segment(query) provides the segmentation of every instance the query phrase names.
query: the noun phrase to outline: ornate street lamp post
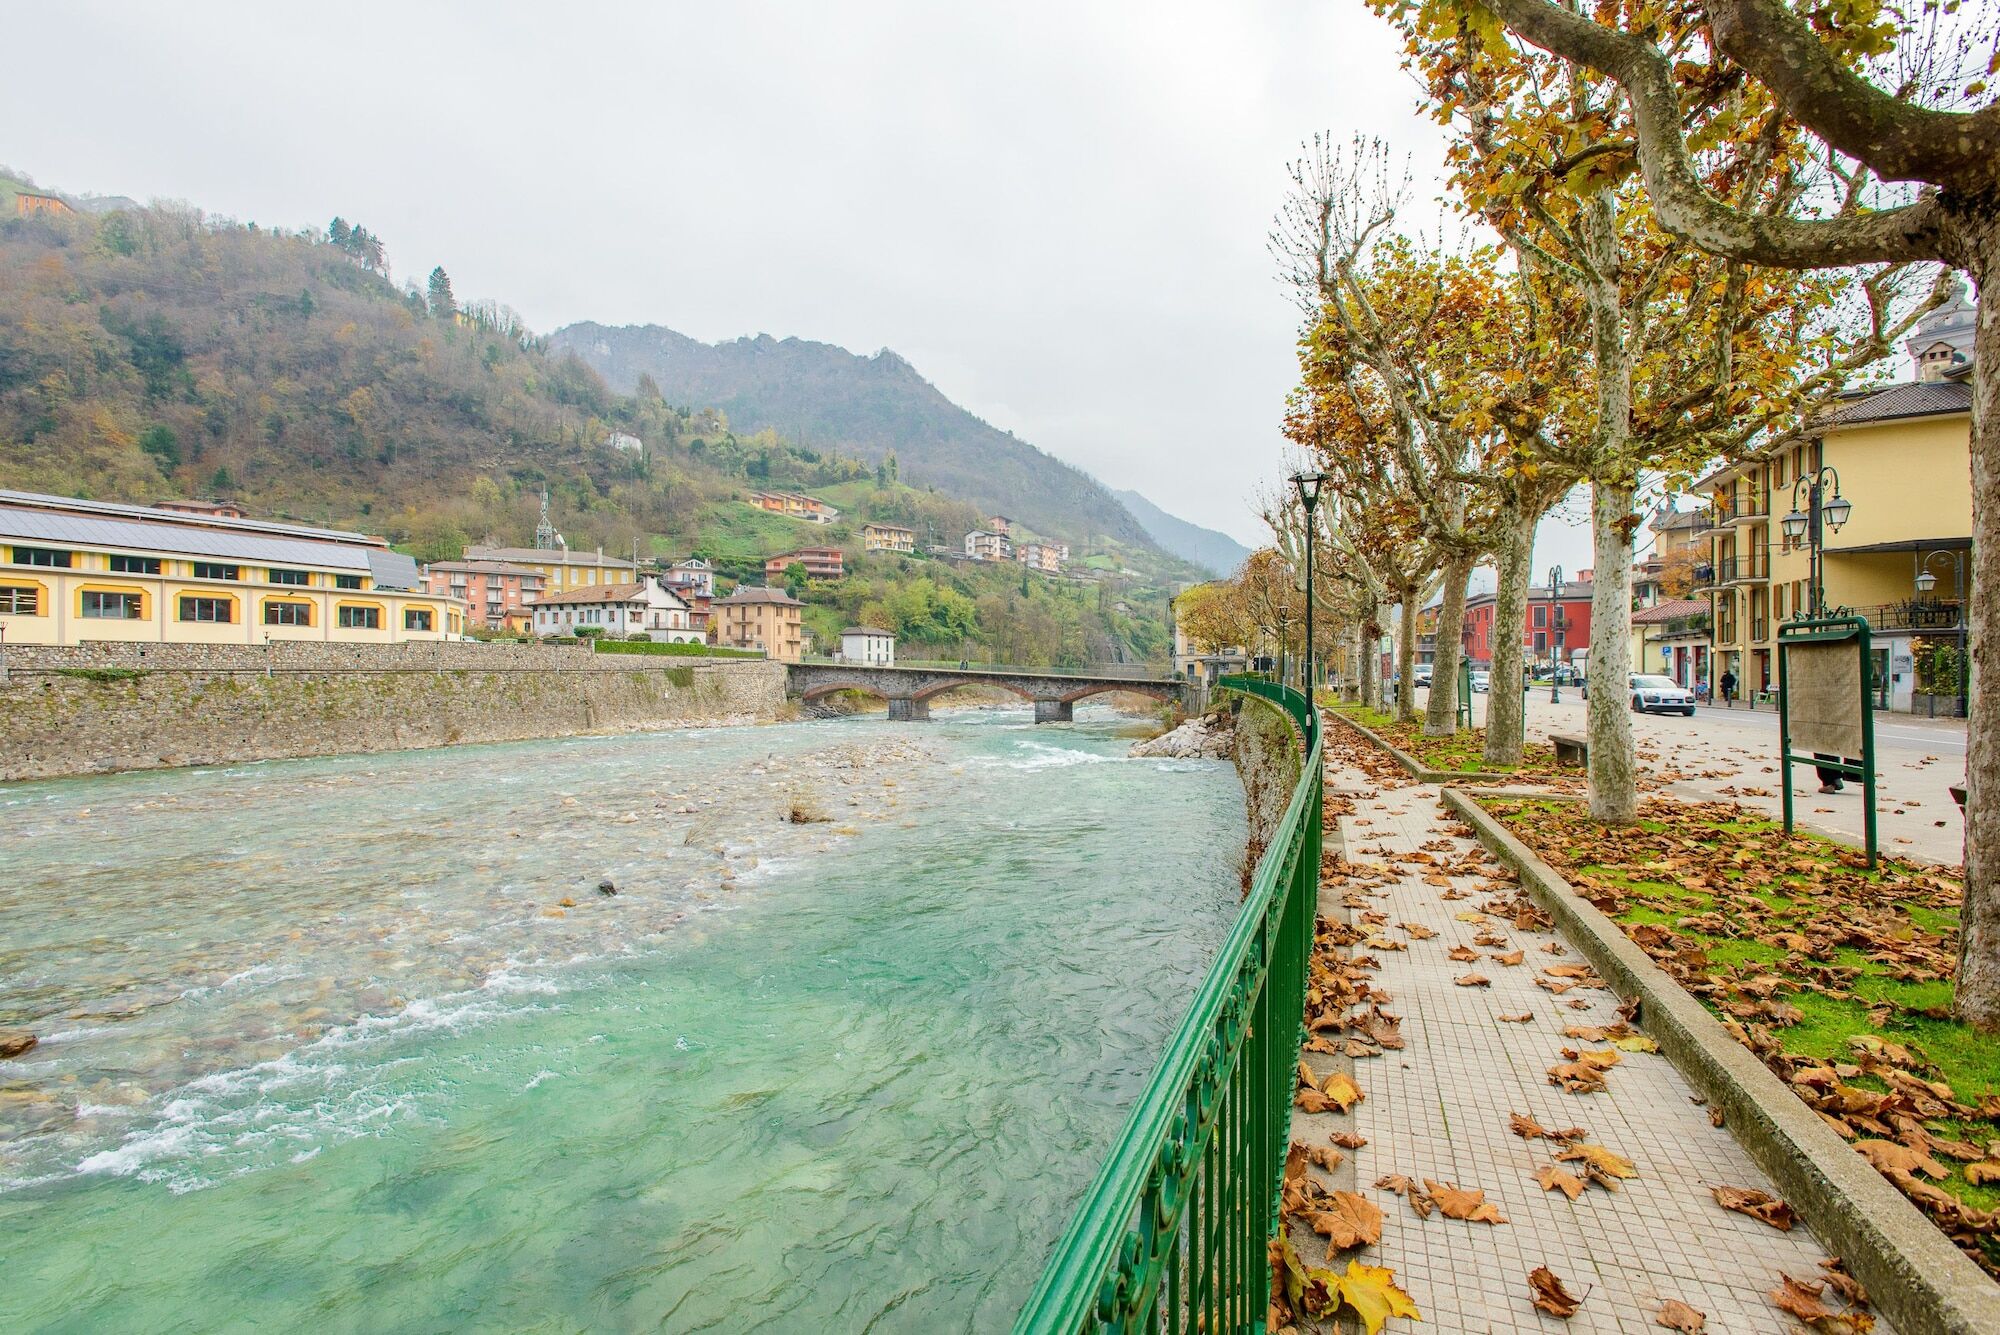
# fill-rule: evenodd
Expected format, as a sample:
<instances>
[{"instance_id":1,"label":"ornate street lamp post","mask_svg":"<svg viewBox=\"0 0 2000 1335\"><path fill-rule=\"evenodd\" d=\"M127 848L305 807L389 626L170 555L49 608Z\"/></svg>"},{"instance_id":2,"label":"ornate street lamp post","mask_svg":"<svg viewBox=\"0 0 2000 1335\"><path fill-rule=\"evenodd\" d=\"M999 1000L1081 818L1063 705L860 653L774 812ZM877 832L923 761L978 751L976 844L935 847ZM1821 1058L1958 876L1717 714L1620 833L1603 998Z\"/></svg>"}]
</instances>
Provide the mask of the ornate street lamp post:
<instances>
[{"instance_id":1,"label":"ornate street lamp post","mask_svg":"<svg viewBox=\"0 0 2000 1335\"><path fill-rule=\"evenodd\" d=\"M1308 701L1314 700L1315 682L1314 610L1314 549L1316 545L1315 511L1328 476L1319 472L1294 474L1290 479L1297 490L1305 512L1306 582L1305 637L1305 682Z\"/></svg>"},{"instance_id":2,"label":"ornate street lamp post","mask_svg":"<svg viewBox=\"0 0 2000 1335\"><path fill-rule=\"evenodd\" d=\"M1560 624L1562 605L1558 599L1563 577L1562 568L1557 564L1549 571L1550 611L1551 701L1552 705L1560 702L1559 688L1563 629Z\"/></svg>"},{"instance_id":3,"label":"ornate street lamp post","mask_svg":"<svg viewBox=\"0 0 2000 1335\"><path fill-rule=\"evenodd\" d=\"M1968 608L1966 593L1963 549L1952 550L1940 549L1924 555L1918 562L1918 571L1914 583L1919 595L1928 595L1935 589L1937 578L1929 568L1934 558L1949 554L1954 558L1954 578L1953 595L1957 603L1954 618L1954 629L1959 632L1956 656L1956 687L1961 709L1967 695L1968 647L1963 629ZM5 679L4 668L0 668L0 681Z\"/></svg>"},{"instance_id":4,"label":"ornate street lamp post","mask_svg":"<svg viewBox=\"0 0 2000 1335\"><path fill-rule=\"evenodd\" d=\"M1826 614L1823 581L1824 525L1838 532L1851 515L1852 504L1841 495L1837 469L1823 465L1813 474L1800 476L1794 486L1793 509L1781 522L1783 533L1795 542L1802 537L1808 537L1810 616L1817 618Z\"/></svg>"}]
</instances>

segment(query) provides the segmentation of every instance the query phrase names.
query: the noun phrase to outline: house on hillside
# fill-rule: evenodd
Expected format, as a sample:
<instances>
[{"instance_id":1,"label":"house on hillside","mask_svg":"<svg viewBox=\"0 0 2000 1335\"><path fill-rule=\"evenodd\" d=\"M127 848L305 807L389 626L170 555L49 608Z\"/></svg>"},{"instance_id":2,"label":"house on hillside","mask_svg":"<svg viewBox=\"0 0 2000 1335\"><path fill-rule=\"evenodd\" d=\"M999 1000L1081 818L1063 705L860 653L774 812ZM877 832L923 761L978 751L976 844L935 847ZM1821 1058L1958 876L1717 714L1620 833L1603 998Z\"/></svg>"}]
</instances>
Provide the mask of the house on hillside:
<instances>
[{"instance_id":1,"label":"house on hillside","mask_svg":"<svg viewBox=\"0 0 2000 1335\"><path fill-rule=\"evenodd\" d=\"M1054 545L1038 542L1025 542L1015 547L1014 559L1034 570L1044 573L1054 574L1062 572L1062 561Z\"/></svg>"},{"instance_id":2,"label":"house on hillside","mask_svg":"<svg viewBox=\"0 0 2000 1335\"><path fill-rule=\"evenodd\" d=\"M75 211L66 201L55 195L23 190L17 193L16 200L17 215L23 217L39 214L54 216L73 215Z\"/></svg>"},{"instance_id":3,"label":"house on hillside","mask_svg":"<svg viewBox=\"0 0 2000 1335\"><path fill-rule=\"evenodd\" d=\"M579 630L595 628L607 637L622 639L641 634L657 642L702 643L706 637L690 623L688 603L656 580L644 580L550 592L531 604L534 633L545 636L575 636Z\"/></svg>"},{"instance_id":4,"label":"house on hillside","mask_svg":"<svg viewBox=\"0 0 2000 1335\"><path fill-rule=\"evenodd\" d=\"M690 557L681 561L673 563L663 575L663 583L685 599L691 595L710 599L714 592L714 569L711 563L697 557Z\"/></svg>"},{"instance_id":5,"label":"house on hillside","mask_svg":"<svg viewBox=\"0 0 2000 1335\"><path fill-rule=\"evenodd\" d=\"M844 574L844 560L842 551L837 548L814 547L793 550L767 559L764 566L767 585L773 581L782 582L791 564L803 565L808 578L823 580L841 579Z\"/></svg>"},{"instance_id":6,"label":"house on hillside","mask_svg":"<svg viewBox=\"0 0 2000 1335\"><path fill-rule=\"evenodd\" d=\"M905 527L887 524L864 523L861 529L864 551L884 551L900 553L910 553L914 551L914 530Z\"/></svg>"},{"instance_id":7,"label":"house on hillside","mask_svg":"<svg viewBox=\"0 0 2000 1335\"><path fill-rule=\"evenodd\" d=\"M964 554L971 559L985 561L1005 561L1011 559L1013 550L1012 543L1006 534L991 530L974 530L966 534L964 541Z\"/></svg>"},{"instance_id":8,"label":"house on hillside","mask_svg":"<svg viewBox=\"0 0 2000 1335\"><path fill-rule=\"evenodd\" d=\"M749 503L767 512L802 521L823 524L831 524L840 514L838 509L816 498L801 494L785 492L757 491L751 494Z\"/></svg>"}]
</instances>

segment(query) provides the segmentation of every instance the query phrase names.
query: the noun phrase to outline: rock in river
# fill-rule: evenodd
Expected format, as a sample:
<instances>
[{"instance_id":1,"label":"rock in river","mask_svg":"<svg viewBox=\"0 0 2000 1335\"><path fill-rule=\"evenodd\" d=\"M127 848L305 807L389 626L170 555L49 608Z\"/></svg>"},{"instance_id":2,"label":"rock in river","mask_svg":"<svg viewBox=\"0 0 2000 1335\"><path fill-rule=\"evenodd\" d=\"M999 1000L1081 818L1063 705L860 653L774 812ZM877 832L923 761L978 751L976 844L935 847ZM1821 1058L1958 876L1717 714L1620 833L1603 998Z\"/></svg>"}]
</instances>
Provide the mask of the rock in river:
<instances>
[{"instance_id":1,"label":"rock in river","mask_svg":"<svg viewBox=\"0 0 2000 1335\"><path fill-rule=\"evenodd\" d=\"M14 1058L27 1052L37 1046L38 1040L35 1035L25 1030L7 1029L0 1029L0 1059Z\"/></svg>"}]
</instances>

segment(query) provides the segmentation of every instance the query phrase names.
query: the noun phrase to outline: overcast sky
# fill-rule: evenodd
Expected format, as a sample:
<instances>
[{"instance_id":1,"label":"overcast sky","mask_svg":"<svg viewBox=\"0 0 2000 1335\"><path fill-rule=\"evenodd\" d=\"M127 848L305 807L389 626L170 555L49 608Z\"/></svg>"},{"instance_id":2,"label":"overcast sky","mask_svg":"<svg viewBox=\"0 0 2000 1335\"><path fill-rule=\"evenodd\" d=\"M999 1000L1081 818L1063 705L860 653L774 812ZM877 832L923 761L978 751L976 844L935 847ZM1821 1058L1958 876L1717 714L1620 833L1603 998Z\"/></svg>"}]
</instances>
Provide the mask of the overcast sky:
<instances>
[{"instance_id":1,"label":"overcast sky","mask_svg":"<svg viewBox=\"0 0 2000 1335\"><path fill-rule=\"evenodd\" d=\"M383 236L399 279L445 265L461 298L498 298L544 332L572 320L664 324L706 341L760 333L829 341L863 353L892 346L959 404L1102 479L1255 546L1254 489L1281 474L1279 423L1298 317L1264 248L1289 161L1314 130L1379 133L1412 157L1425 201L1441 150L1386 29L1353 0L1119 4L764 3L277 5L66 2L14 8L0 23L12 56L0 92L0 160L59 190L184 199L210 211L275 226L322 225L337 212ZM1566 525L1545 533L1537 559L1588 565L1588 536Z\"/></svg>"}]
</instances>

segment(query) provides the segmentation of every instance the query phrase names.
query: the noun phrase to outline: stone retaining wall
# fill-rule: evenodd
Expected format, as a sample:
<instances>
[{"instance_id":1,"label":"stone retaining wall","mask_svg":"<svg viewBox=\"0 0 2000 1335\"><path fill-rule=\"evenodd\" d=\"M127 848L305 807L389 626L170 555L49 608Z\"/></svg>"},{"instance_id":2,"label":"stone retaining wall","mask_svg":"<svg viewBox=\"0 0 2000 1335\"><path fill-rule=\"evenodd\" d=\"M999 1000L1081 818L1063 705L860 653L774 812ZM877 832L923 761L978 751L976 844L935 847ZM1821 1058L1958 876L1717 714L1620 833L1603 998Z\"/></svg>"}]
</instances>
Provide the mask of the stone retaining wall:
<instances>
[{"instance_id":1,"label":"stone retaining wall","mask_svg":"<svg viewBox=\"0 0 2000 1335\"><path fill-rule=\"evenodd\" d=\"M700 722L774 719L785 709L785 668L769 661L603 655L560 648L445 643L389 646L275 646L266 676L263 647L137 646L146 653L8 648L6 681L0 683L0 782L88 773L543 738ZM240 660L247 653L259 659L254 669Z\"/></svg>"},{"instance_id":2,"label":"stone retaining wall","mask_svg":"<svg viewBox=\"0 0 2000 1335\"><path fill-rule=\"evenodd\" d=\"M697 656L597 654L582 640L573 646L503 642L446 641L387 644L337 644L307 641L276 641L268 645L157 644L100 642L79 646L0 646L0 672L12 674L82 669L142 669L151 671L216 673L473 671L490 672L580 672L627 673L639 668L704 662Z\"/></svg>"},{"instance_id":3,"label":"stone retaining wall","mask_svg":"<svg viewBox=\"0 0 2000 1335\"><path fill-rule=\"evenodd\" d=\"M1238 697L1225 693L1223 699L1231 700L1236 711L1234 761L1245 790L1249 830L1241 872L1242 883L1247 892L1257 864L1284 817L1301 774L1303 763L1299 733L1284 712L1257 697Z\"/></svg>"}]
</instances>

